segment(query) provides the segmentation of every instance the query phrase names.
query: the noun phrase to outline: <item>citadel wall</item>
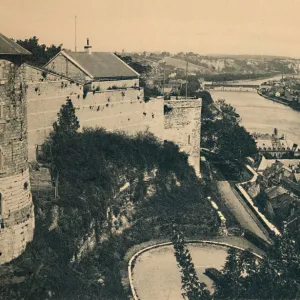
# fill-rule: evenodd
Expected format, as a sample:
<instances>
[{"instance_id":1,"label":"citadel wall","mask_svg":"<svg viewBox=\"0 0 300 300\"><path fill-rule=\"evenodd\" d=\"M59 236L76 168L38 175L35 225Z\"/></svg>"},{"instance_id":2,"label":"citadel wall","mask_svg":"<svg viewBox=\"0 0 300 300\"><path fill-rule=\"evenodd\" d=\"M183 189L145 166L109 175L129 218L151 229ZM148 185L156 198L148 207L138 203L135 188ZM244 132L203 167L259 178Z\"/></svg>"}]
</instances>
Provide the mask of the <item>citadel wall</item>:
<instances>
[{"instance_id":1,"label":"citadel wall","mask_svg":"<svg viewBox=\"0 0 300 300\"><path fill-rule=\"evenodd\" d=\"M99 86L100 90L106 90L112 88L112 87L127 88L139 87L139 80L138 78L134 78L132 79L113 80L107 81L99 81L93 82L92 87L93 90L98 88Z\"/></svg>"},{"instance_id":2,"label":"citadel wall","mask_svg":"<svg viewBox=\"0 0 300 300\"><path fill-rule=\"evenodd\" d=\"M165 105L169 108L169 112L165 115L164 122L164 130L165 140L171 141L175 143L179 146L181 150L187 153L189 157L188 158L189 164L195 168L196 175L200 177L200 149L201 113L202 99L188 99L186 100L166 100Z\"/></svg>"},{"instance_id":3,"label":"citadel wall","mask_svg":"<svg viewBox=\"0 0 300 300\"><path fill-rule=\"evenodd\" d=\"M53 122L57 120L57 115L62 105L66 103L67 96L71 99L81 126L80 131L84 127L105 127L108 131L123 130L130 135L147 129L158 137L163 138L164 125L163 104L163 99L154 99L146 103L143 99L144 97L144 91L140 88L135 88L107 90L98 92L89 92L85 98L83 96L83 86L79 84L52 74L43 78L41 70L33 69L28 66L29 70L28 75L27 87L28 119L28 151L29 161L36 160L36 146L42 144L52 129Z\"/></svg>"},{"instance_id":4,"label":"citadel wall","mask_svg":"<svg viewBox=\"0 0 300 300\"><path fill-rule=\"evenodd\" d=\"M20 255L25 248L27 243L33 239L34 225L34 210L30 188L28 161L27 138L27 113L26 94L25 67L20 63L0 59L0 264L7 262Z\"/></svg>"}]
</instances>

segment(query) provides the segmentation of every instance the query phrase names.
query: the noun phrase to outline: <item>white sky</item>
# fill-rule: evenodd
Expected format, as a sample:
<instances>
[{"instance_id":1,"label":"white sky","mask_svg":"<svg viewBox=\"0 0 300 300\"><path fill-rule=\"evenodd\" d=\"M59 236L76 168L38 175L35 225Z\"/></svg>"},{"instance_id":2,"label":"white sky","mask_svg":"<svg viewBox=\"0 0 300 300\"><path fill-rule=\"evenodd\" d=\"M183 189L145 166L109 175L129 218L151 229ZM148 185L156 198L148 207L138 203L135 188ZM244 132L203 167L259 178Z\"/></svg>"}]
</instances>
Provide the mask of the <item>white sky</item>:
<instances>
[{"instance_id":1,"label":"white sky","mask_svg":"<svg viewBox=\"0 0 300 300\"><path fill-rule=\"evenodd\" d=\"M74 19L77 14L77 49L82 50L85 43L85 38L89 37L93 50L104 51L157 51L163 50L172 52L191 51L203 54L259 54L282 55L300 57L300 0L163 0L53 0L49 1L37 0L0 0L0 32L9 37L19 39L28 38L35 35L46 45L62 43L65 48L74 49Z\"/></svg>"}]
</instances>

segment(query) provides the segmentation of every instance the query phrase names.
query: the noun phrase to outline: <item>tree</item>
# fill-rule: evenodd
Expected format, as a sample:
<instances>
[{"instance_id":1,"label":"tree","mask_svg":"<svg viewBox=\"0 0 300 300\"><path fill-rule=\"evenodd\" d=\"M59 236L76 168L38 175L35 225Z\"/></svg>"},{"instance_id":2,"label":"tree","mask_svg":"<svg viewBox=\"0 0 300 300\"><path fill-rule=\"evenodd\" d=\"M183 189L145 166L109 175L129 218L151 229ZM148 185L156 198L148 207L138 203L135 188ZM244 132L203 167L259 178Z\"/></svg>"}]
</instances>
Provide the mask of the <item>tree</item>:
<instances>
[{"instance_id":1,"label":"tree","mask_svg":"<svg viewBox=\"0 0 300 300\"><path fill-rule=\"evenodd\" d=\"M244 127L236 124L231 127L227 125L222 131L221 135L218 140L218 150L219 154L227 160L232 161L236 160L243 161L246 157L251 156L257 153L256 144L254 140Z\"/></svg>"},{"instance_id":2,"label":"tree","mask_svg":"<svg viewBox=\"0 0 300 300\"><path fill-rule=\"evenodd\" d=\"M246 157L254 155L258 152L257 151L255 140L253 138L240 123L241 120L239 115L234 108L223 100L220 100L215 103L215 108L217 108L217 112L213 113L207 113L203 116L202 125L202 141L204 145L214 150L222 158L227 161L234 161L243 162ZM213 108L209 107L210 111Z\"/></svg>"},{"instance_id":3,"label":"tree","mask_svg":"<svg viewBox=\"0 0 300 300\"><path fill-rule=\"evenodd\" d=\"M182 288L184 291L183 296L191 300L211 299L210 293L207 288L207 286L203 283L199 282L198 276L195 269L191 256L188 249L185 246L184 236L183 236L182 232L178 230L177 226L174 223L173 227L173 231L172 240L174 248L175 254L176 259L181 272L182 284Z\"/></svg>"},{"instance_id":4,"label":"tree","mask_svg":"<svg viewBox=\"0 0 300 300\"><path fill-rule=\"evenodd\" d=\"M70 98L67 98L66 103L67 104L62 105L62 106L59 113L58 114L58 121L53 122L53 126L54 134L66 134L71 135L76 133L80 126L79 123L78 118L77 118L75 113L75 109L72 102Z\"/></svg>"},{"instance_id":5,"label":"tree","mask_svg":"<svg viewBox=\"0 0 300 300\"><path fill-rule=\"evenodd\" d=\"M70 137L75 135L80 126L78 119L75 114L75 109L71 100L71 99L67 98L66 103L67 104L63 104L58 115L58 120L53 123L53 131L51 132L49 137L46 141L42 146L42 152L43 154L40 160L49 163L49 162L53 163L52 160L60 151L63 147L63 143Z\"/></svg>"},{"instance_id":6,"label":"tree","mask_svg":"<svg viewBox=\"0 0 300 300\"><path fill-rule=\"evenodd\" d=\"M58 53L60 52L62 48L62 43L58 46L52 45L48 47L44 44L39 44L39 39L35 36L33 37L28 39L22 40L18 40L16 41L18 44L32 53L32 56L28 56L27 61L32 64L41 67L43 66L52 58Z\"/></svg>"},{"instance_id":7,"label":"tree","mask_svg":"<svg viewBox=\"0 0 300 300\"><path fill-rule=\"evenodd\" d=\"M149 65L144 65L137 61L134 61L131 56L122 56L116 53L114 54L117 56L132 68L141 75L147 76L145 75L147 75L152 71L152 67Z\"/></svg>"},{"instance_id":8,"label":"tree","mask_svg":"<svg viewBox=\"0 0 300 300\"><path fill-rule=\"evenodd\" d=\"M170 57L171 56L170 52L164 51L162 53L163 58L164 57Z\"/></svg>"},{"instance_id":9,"label":"tree","mask_svg":"<svg viewBox=\"0 0 300 300\"><path fill-rule=\"evenodd\" d=\"M225 265L222 271L222 280L218 281L218 283L215 283L216 293L215 297L221 297L225 299L239 299L240 280L242 271L242 266L239 257L237 249L231 247L228 251L228 255L226 260ZM237 293L231 293L234 289Z\"/></svg>"},{"instance_id":10,"label":"tree","mask_svg":"<svg viewBox=\"0 0 300 300\"><path fill-rule=\"evenodd\" d=\"M210 93L207 91L199 91L196 93L196 97L202 99L202 109L201 113L202 119L208 118L212 118L212 115L210 107L213 103L213 100Z\"/></svg>"},{"instance_id":11,"label":"tree","mask_svg":"<svg viewBox=\"0 0 300 300\"><path fill-rule=\"evenodd\" d=\"M199 81L195 78L191 78L190 81L188 78L187 89L187 96L189 97L193 97L195 96L197 91L199 90L200 86L200 85ZM180 92L181 95L184 96L186 95L186 84L184 84L181 89Z\"/></svg>"},{"instance_id":12,"label":"tree","mask_svg":"<svg viewBox=\"0 0 300 300\"><path fill-rule=\"evenodd\" d=\"M229 254L226 263L222 272L225 276L225 280L216 286L215 299L293 299L299 299L300 293L300 240L296 231L287 231L280 236L273 237L273 243L269 248L265 255L260 259L256 258L250 251L240 252L233 254L233 250Z\"/></svg>"}]
</instances>

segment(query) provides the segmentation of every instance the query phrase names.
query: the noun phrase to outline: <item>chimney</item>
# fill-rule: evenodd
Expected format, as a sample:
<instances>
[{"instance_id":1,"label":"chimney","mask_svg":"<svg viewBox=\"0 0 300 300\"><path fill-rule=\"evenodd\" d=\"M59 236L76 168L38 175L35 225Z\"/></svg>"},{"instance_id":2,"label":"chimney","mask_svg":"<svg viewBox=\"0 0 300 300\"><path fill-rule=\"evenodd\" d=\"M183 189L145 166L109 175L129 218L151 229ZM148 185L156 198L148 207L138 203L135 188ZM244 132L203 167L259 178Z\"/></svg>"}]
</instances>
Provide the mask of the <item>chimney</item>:
<instances>
[{"instance_id":1,"label":"chimney","mask_svg":"<svg viewBox=\"0 0 300 300\"><path fill-rule=\"evenodd\" d=\"M91 50L92 46L89 45L89 38L87 38L87 45L85 46L84 47L85 52L89 54L91 54Z\"/></svg>"}]
</instances>

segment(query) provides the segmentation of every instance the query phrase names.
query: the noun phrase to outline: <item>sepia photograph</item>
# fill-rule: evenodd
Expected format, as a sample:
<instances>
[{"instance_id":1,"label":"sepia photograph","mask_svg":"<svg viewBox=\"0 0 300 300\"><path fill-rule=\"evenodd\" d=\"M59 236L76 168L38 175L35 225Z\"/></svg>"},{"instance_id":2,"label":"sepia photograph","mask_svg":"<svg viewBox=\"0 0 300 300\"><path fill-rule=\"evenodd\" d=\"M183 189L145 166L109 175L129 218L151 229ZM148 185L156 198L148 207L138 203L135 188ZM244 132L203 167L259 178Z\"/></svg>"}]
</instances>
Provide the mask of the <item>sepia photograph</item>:
<instances>
[{"instance_id":1,"label":"sepia photograph","mask_svg":"<svg viewBox=\"0 0 300 300\"><path fill-rule=\"evenodd\" d=\"M300 0L184 0L111 0L50 0L0 0L0 300L300 300L300 4Z\"/></svg>"}]
</instances>

